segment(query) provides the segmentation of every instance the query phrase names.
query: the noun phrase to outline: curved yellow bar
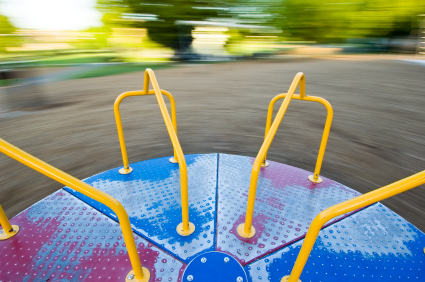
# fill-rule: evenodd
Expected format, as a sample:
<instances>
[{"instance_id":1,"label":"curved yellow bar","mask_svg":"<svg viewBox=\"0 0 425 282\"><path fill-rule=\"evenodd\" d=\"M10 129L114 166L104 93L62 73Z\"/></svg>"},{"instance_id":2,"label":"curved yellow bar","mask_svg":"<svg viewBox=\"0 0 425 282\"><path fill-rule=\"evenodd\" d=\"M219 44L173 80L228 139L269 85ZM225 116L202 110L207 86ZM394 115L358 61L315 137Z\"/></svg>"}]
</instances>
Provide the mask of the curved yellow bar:
<instances>
[{"instance_id":1,"label":"curved yellow bar","mask_svg":"<svg viewBox=\"0 0 425 282\"><path fill-rule=\"evenodd\" d=\"M252 169L248 199L245 223L238 226L238 233L241 237L248 238L252 238L255 234L255 229L252 228L253 213L254 209L258 176L260 171L261 165L272 142L278 128L287 109L296 89L299 84L300 86L300 96L305 96L305 77L303 73L299 72L295 77L281 106L278 111L274 120L267 134L258 154L256 158Z\"/></svg>"},{"instance_id":2,"label":"curved yellow bar","mask_svg":"<svg viewBox=\"0 0 425 282\"><path fill-rule=\"evenodd\" d=\"M177 155L177 160L179 164L181 181L182 212L182 223L177 226L177 231L180 235L187 236L193 233L195 229L195 226L189 222L188 194L187 166L186 163L185 158L178 139L177 134L174 128L164 101L160 89L153 71L150 69L146 69L144 79L144 86L143 90L145 93L148 92L149 85L149 81L150 81L155 92L156 97L162 114L164 119L165 124L169 134L172 144Z\"/></svg>"},{"instance_id":3,"label":"curved yellow bar","mask_svg":"<svg viewBox=\"0 0 425 282\"><path fill-rule=\"evenodd\" d=\"M126 148L123 130L121 117L119 108L121 101L125 98L130 96L153 95L155 94L155 90L151 90L146 92L144 91L131 91L123 93L116 98L114 105L114 111L117 127L120 145L123 159L124 169L125 173L130 173L131 171L129 164ZM160 90L161 93L169 98L171 106L172 117L172 121L175 132L177 133L176 110L174 97L168 92L164 90ZM174 159L178 161L176 150L174 150Z\"/></svg>"},{"instance_id":4,"label":"curved yellow bar","mask_svg":"<svg viewBox=\"0 0 425 282\"><path fill-rule=\"evenodd\" d=\"M305 90L301 92L301 86L306 84L300 84L300 95L293 95L291 99L317 102L323 104L327 110L327 118L326 120L321 143L315 168L314 174L311 181L317 183L321 182L321 179L319 177L325 151L332 121L333 117L333 111L332 107L328 101L320 97L310 96L305 96ZM270 130L271 125L272 121L273 109L274 105L278 100L286 97L287 95L286 93L275 96L272 100L269 105L266 126L265 133L265 137L267 136ZM266 162L266 154L263 161L263 166L265 166Z\"/></svg>"},{"instance_id":5,"label":"curved yellow bar","mask_svg":"<svg viewBox=\"0 0 425 282\"><path fill-rule=\"evenodd\" d=\"M117 216L122 230L123 236L128 252L129 256L136 278L143 281L144 275L140 260L137 250L128 216L123 206L115 198L64 172L52 166L29 154L5 141L0 138L0 151L10 157L39 172L73 189L78 191L91 198L109 207Z\"/></svg>"},{"instance_id":6,"label":"curved yellow bar","mask_svg":"<svg viewBox=\"0 0 425 282\"><path fill-rule=\"evenodd\" d=\"M425 183L425 170L411 176L388 185L365 194L333 206L325 210L318 214L311 224L305 238L299 254L289 277L286 281L291 282L297 282L314 245L317 237L324 224L330 220L338 216L375 203L421 185Z\"/></svg>"},{"instance_id":7,"label":"curved yellow bar","mask_svg":"<svg viewBox=\"0 0 425 282\"><path fill-rule=\"evenodd\" d=\"M150 95L155 94L168 132L174 149L174 158L179 164L181 179L182 212L182 222L177 227L177 231L180 235L187 236L193 233L195 229L195 225L189 222L188 193L187 167L184 155L179 142L177 135L176 110L174 98L169 92L160 89L153 71L150 69L146 69L144 76L144 86L142 91L132 91L121 94L116 100L114 106L114 110L122 154L123 157L124 169L126 173L130 173L131 171L128 160L123 131L121 118L119 108L120 103L124 98L129 96ZM162 95L165 95L169 98L171 103L172 119L171 119ZM153 90L149 90L149 82L151 82Z\"/></svg>"}]
</instances>

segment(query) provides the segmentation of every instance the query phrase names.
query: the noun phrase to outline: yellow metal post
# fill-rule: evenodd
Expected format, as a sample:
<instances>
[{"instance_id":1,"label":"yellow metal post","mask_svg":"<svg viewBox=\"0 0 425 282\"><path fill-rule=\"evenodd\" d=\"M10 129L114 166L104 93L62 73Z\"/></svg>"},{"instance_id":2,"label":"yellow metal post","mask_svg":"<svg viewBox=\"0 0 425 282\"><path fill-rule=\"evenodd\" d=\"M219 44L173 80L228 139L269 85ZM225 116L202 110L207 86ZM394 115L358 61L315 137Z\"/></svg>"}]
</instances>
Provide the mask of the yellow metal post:
<instances>
[{"instance_id":1,"label":"yellow metal post","mask_svg":"<svg viewBox=\"0 0 425 282\"><path fill-rule=\"evenodd\" d=\"M129 165L124 136L121 117L119 107L122 100L127 97L132 96L151 95L155 95L155 91L151 90L146 92L144 91L131 91L123 93L116 98L114 105L114 111L117 127L120 145L123 160L124 168L119 171L122 174L127 174L132 172L132 168ZM172 123L177 135L176 109L174 97L168 92L164 90L160 90L161 94L165 95L169 98L171 106L172 119ZM177 163L177 154L175 149L174 152L174 159L171 157L170 162Z\"/></svg>"},{"instance_id":2,"label":"yellow metal post","mask_svg":"<svg viewBox=\"0 0 425 282\"><path fill-rule=\"evenodd\" d=\"M328 138L333 116L333 111L331 105L323 98L305 95L305 78L304 74L300 72L295 77L287 93L276 95L269 104L265 134L265 139L259 152L256 158L252 169L248 199L245 223L239 225L237 229L239 236L246 238L252 238L255 234L255 229L252 225L254 207L258 177L261 166L266 167L269 165L266 159L267 152L291 100L292 99L318 102L324 105L328 112L324 130L315 169L314 175L309 176L309 180L316 183L320 183L322 181L319 175ZM284 99L272 124L273 108L275 103L284 97ZM294 92L299 84L300 94L295 96Z\"/></svg>"},{"instance_id":3,"label":"yellow metal post","mask_svg":"<svg viewBox=\"0 0 425 282\"><path fill-rule=\"evenodd\" d=\"M168 132L177 157L176 159L179 163L181 183L182 216L182 223L179 224L176 229L178 233L183 236L188 236L195 231L195 225L189 221L188 189L187 167L184 155L179 142L175 128L172 122L170 117L154 73L151 69L146 69L144 77L144 85L143 92L148 94L149 90L149 81L151 84L156 97Z\"/></svg>"},{"instance_id":4,"label":"yellow metal post","mask_svg":"<svg viewBox=\"0 0 425 282\"><path fill-rule=\"evenodd\" d=\"M0 151L10 157L39 172L91 198L107 206L117 215L130 260L136 279L132 281L145 282L149 281L149 276L145 273L150 273L147 269L142 267L138 254L129 219L124 207L114 198L109 195L70 175L44 162L16 147L1 139L0 140Z\"/></svg>"},{"instance_id":5,"label":"yellow metal post","mask_svg":"<svg viewBox=\"0 0 425 282\"><path fill-rule=\"evenodd\" d=\"M324 224L325 224L330 220L338 216L375 203L421 185L425 183L425 170L416 174L383 187L349 200L333 206L325 210L318 214L311 224L305 238L302 246L291 273L289 277L283 277L281 281L294 282L299 281L300 276L310 254L318 235Z\"/></svg>"},{"instance_id":6,"label":"yellow metal post","mask_svg":"<svg viewBox=\"0 0 425 282\"><path fill-rule=\"evenodd\" d=\"M295 77L281 106L278 111L269 131L266 136L264 141L256 158L252 169L248 199L246 214L245 223L239 225L237 229L238 233L241 237L248 238L252 238L255 234L255 229L252 225L253 215L255 202L256 192L258 177L261 167L261 165L269 148L279 126L287 109L296 89L299 84L304 84L305 79L304 74L300 72Z\"/></svg>"},{"instance_id":7,"label":"yellow metal post","mask_svg":"<svg viewBox=\"0 0 425 282\"><path fill-rule=\"evenodd\" d=\"M4 211L0 204L0 224L3 229L4 230L0 230L0 241L8 239L16 235L19 231L19 227L16 225L11 225Z\"/></svg>"},{"instance_id":8,"label":"yellow metal post","mask_svg":"<svg viewBox=\"0 0 425 282\"><path fill-rule=\"evenodd\" d=\"M300 83L300 95L293 95L291 99L308 101L321 103L326 107L327 111L327 116L323 133L321 143L315 168L314 175L309 176L308 178L311 182L318 183L322 182L322 179L319 177L328 138L333 117L333 111L332 107L328 101L320 97L310 96L305 96L305 92L301 91L303 84ZM265 133L265 138L269 132L272 121L273 109L276 102L281 99L286 97L288 95L285 93L276 96L272 99L269 105L267 117ZM262 164L263 167L268 167L268 162L266 161L267 151Z\"/></svg>"},{"instance_id":9,"label":"yellow metal post","mask_svg":"<svg viewBox=\"0 0 425 282\"><path fill-rule=\"evenodd\" d=\"M180 235L187 236L193 233L195 229L194 224L189 222L188 194L187 173L187 167L182 149L181 148L177 135L176 109L175 105L175 101L173 97L169 92L160 89L155 77L154 72L150 69L146 69L144 76L144 85L142 91L134 91L126 92L118 96L114 104L114 110L121 149L123 158L124 168L120 170L120 173L125 174L131 173L132 169L129 165L124 136L121 117L119 109L119 105L123 99L130 96L151 95L155 95L157 99L168 132L174 149L174 158L170 158L170 162L179 163L181 178L182 211L182 222L177 227L177 231ZM162 95L166 95L169 99L171 104L172 119L170 117ZM149 81L152 84L153 90L149 90Z\"/></svg>"}]
</instances>

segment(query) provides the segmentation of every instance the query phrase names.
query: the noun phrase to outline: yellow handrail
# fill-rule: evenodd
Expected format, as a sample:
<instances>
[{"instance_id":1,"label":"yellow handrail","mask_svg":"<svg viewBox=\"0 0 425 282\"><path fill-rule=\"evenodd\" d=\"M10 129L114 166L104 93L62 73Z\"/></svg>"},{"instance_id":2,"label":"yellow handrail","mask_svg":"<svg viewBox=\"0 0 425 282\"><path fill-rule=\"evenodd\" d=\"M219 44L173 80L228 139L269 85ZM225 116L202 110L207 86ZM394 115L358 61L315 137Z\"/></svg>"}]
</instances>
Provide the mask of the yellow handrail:
<instances>
[{"instance_id":1,"label":"yellow handrail","mask_svg":"<svg viewBox=\"0 0 425 282\"><path fill-rule=\"evenodd\" d=\"M286 111L292 98L299 100L302 100L318 102L324 104L328 111L328 115L325 126L315 172L317 175L316 181L314 176L308 178L315 183L320 181L319 175L325 149L333 116L333 111L331 106L325 99L318 97L307 97L305 94L305 75L300 71L295 77L287 93L279 95L273 98L269 105L266 129L265 139L255 160L252 169L246 214L245 222L238 226L237 231L240 236L246 238L252 238L255 234L255 229L252 225L253 216L258 178L262 163L266 164L265 159L268 150ZM274 103L283 97L284 99L279 109L272 124L271 122ZM300 95L293 95L298 85L300 86Z\"/></svg>"},{"instance_id":2,"label":"yellow handrail","mask_svg":"<svg viewBox=\"0 0 425 282\"><path fill-rule=\"evenodd\" d=\"M114 109L117 125L118 132L122 154L123 155L124 169L119 172L122 173L129 173L133 170L129 167L121 119L119 108L119 104L125 97L132 96L155 94L168 132L174 149L174 160L179 163L181 182L182 212L182 222L177 227L177 231L180 235L185 236L192 234L195 230L194 224L189 221L188 189L187 171L187 167L184 155L177 136L177 130L176 117L175 102L173 96L166 91L160 89L153 71L149 68L145 70L144 79L144 86L142 91L132 91L121 94L116 100L114 105ZM171 100L172 120L171 119L164 101L162 94L166 95ZM149 90L149 81L152 84L153 90Z\"/></svg>"},{"instance_id":3,"label":"yellow handrail","mask_svg":"<svg viewBox=\"0 0 425 282\"><path fill-rule=\"evenodd\" d=\"M121 117L119 108L121 101L125 98L130 96L153 95L155 94L155 90L150 90L146 93L143 89L142 91L130 91L123 93L116 98L114 105L114 111L117 127L120 145L123 159L124 169L119 172L123 174L128 174L133 170L129 167L129 163L126 148L123 130ZM160 90L162 94L167 96L170 100L172 116L172 121L175 132L177 133L176 110L174 97L168 92L164 90ZM178 162L176 150L174 150L174 160L169 160L173 162Z\"/></svg>"},{"instance_id":4,"label":"yellow handrail","mask_svg":"<svg viewBox=\"0 0 425 282\"><path fill-rule=\"evenodd\" d=\"M315 243L317 237L324 224L330 220L338 216L375 203L408 190L416 187L425 183L425 170L411 176L388 185L365 194L333 206L319 213L313 221L310 226L294 266L290 275L282 278L281 282L285 281L290 282L298 282L300 276Z\"/></svg>"},{"instance_id":5,"label":"yellow handrail","mask_svg":"<svg viewBox=\"0 0 425 282\"><path fill-rule=\"evenodd\" d=\"M268 133L266 137L254 162L251 174L250 186L249 191L246 215L245 223L240 224L237 229L238 234L242 237L247 238L252 238L255 234L255 229L252 225L253 214L255 201L258 178L262 162L263 161L268 150L285 113L293 96L298 84L300 84L300 93L305 93L305 78L303 73L299 72L295 77L282 104L279 109Z\"/></svg>"},{"instance_id":6,"label":"yellow handrail","mask_svg":"<svg viewBox=\"0 0 425 282\"><path fill-rule=\"evenodd\" d=\"M78 191L87 196L109 207L117 216L120 224L132 267L137 280L145 282L149 280L149 271L141 265L131 227L129 218L123 206L115 198L68 174L48 164L1 139L0 140L0 151L10 157L39 172L73 189Z\"/></svg>"},{"instance_id":7,"label":"yellow handrail","mask_svg":"<svg viewBox=\"0 0 425 282\"><path fill-rule=\"evenodd\" d=\"M314 174L307 178L312 182L317 183L321 183L322 179L319 177L325 151L332 121L333 117L333 111L332 107L328 101L320 97L310 96L306 96L305 91L302 91L300 86L300 95L293 95L291 99L317 102L323 104L326 108L328 112L322 137L321 143L315 168ZM280 99L285 98L288 94L284 93L278 95L273 98L269 105L265 133L265 138L266 138L270 130L272 120L273 110L274 104ZM266 152L262 165L264 167L268 166L266 161L267 151Z\"/></svg>"}]
</instances>

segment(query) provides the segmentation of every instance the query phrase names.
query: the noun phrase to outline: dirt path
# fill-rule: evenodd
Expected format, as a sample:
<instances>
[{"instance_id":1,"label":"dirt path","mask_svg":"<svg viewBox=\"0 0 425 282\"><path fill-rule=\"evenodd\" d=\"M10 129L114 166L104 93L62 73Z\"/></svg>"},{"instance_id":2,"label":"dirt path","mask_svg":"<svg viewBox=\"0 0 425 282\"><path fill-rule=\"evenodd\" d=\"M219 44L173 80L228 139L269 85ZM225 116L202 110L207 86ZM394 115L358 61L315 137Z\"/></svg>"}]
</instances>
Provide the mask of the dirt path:
<instances>
[{"instance_id":1,"label":"dirt path","mask_svg":"<svg viewBox=\"0 0 425 282\"><path fill-rule=\"evenodd\" d=\"M256 156L262 142L268 103L274 96L287 90L295 74L300 71L305 72L307 95L322 96L332 104L335 114L322 171L324 175L363 193L408 176L425 169L425 66L401 61L389 61L315 60L310 59L298 61L262 61L186 66L155 71L160 87L171 92L176 97L179 137L185 154L217 152ZM122 164L113 111L113 101L122 91L142 89L142 72L123 75L49 83L45 88L53 102L60 106L13 118L0 118L1 138L81 179ZM269 152L270 159L313 171L326 114L325 108L321 105L295 101L290 106ZM172 149L163 121L154 97L136 97L125 100L121 106L130 162L171 155ZM61 185L0 154L0 203L10 217L61 187ZM425 187L421 187L382 202L425 232Z\"/></svg>"}]
</instances>

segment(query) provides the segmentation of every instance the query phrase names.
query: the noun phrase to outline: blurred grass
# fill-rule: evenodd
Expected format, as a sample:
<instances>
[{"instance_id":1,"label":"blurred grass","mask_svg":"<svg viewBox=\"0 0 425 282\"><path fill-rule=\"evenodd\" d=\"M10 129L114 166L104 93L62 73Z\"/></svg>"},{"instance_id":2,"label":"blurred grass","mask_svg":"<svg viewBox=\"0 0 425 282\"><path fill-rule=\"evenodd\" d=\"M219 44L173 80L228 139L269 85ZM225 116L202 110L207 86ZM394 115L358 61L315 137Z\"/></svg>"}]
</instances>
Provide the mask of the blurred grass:
<instances>
[{"instance_id":1,"label":"blurred grass","mask_svg":"<svg viewBox=\"0 0 425 282\"><path fill-rule=\"evenodd\" d=\"M154 64L150 63L151 64L146 64L118 64L101 66L90 70L81 72L70 77L69 79L74 79L89 78L105 76L120 74L139 71L144 71L147 67L156 70L171 67L175 64L167 63L158 63Z\"/></svg>"},{"instance_id":2,"label":"blurred grass","mask_svg":"<svg viewBox=\"0 0 425 282\"><path fill-rule=\"evenodd\" d=\"M15 83L14 81L4 80L0 80L0 87L4 87L9 85L13 85Z\"/></svg>"},{"instance_id":3,"label":"blurred grass","mask_svg":"<svg viewBox=\"0 0 425 282\"><path fill-rule=\"evenodd\" d=\"M76 64L99 63L105 63L117 58L117 56L112 53L101 53L99 54L78 54L64 55L52 57L44 58L38 60L33 63L36 65L42 65L44 66L60 64Z\"/></svg>"},{"instance_id":4,"label":"blurred grass","mask_svg":"<svg viewBox=\"0 0 425 282\"><path fill-rule=\"evenodd\" d=\"M136 64L132 64L124 63L122 64L117 64L100 66L95 68L84 71L71 75L64 80L76 79L89 78L99 77L113 75L122 74L131 72L144 71L147 67L156 70L172 67L175 65L172 63L156 63ZM8 80L0 80L0 87L4 87L14 85L24 80L22 79L10 79Z\"/></svg>"},{"instance_id":5,"label":"blurred grass","mask_svg":"<svg viewBox=\"0 0 425 282\"><path fill-rule=\"evenodd\" d=\"M159 61L151 62L147 61L143 62L136 60L131 61L130 59L133 54L119 53L107 51L108 52L96 52L82 50L78 51L65 51L54 54L47 52L39 53L37 58L34 54L26 52L26 57L22 56L19 61L17 58L10 58L6 56L0 57L4 61L0 69L28 69L44 67L69 67L87 65L79 72L72 73L60 79L63 80L98 77L140 71L144 71L146 68L159 69L170 67L174 64L165 59ZM0 80L0 87L4 87L13 85L25 80L25 78Z\"/></svg>"}]
</instances>

